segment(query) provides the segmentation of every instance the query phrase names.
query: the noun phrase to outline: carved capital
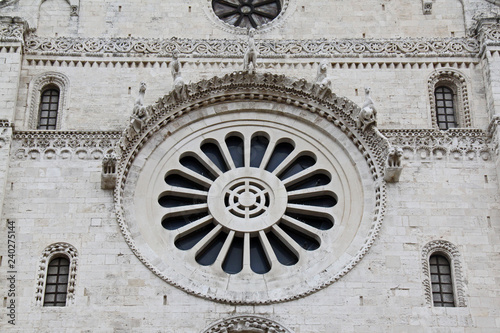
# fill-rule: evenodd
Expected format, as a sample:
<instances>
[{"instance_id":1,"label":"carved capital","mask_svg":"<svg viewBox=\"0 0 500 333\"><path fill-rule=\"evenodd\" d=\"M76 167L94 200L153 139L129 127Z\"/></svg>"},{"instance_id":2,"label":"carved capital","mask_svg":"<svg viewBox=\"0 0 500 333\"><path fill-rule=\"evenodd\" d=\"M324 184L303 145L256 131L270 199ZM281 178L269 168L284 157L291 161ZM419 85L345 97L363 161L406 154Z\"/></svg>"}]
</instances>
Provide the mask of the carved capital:
<instances>
[{"instance_id":1,"label":"carved capital","mask_svg":"<svg viewBox=\"0 0 500 333\"><path fill-rule=\"evenodd\" d=\"M25 34L28 32L28 25L25 20L18 17L0 17L0 42L23 42Z\"/></svg>"}]
</instances>

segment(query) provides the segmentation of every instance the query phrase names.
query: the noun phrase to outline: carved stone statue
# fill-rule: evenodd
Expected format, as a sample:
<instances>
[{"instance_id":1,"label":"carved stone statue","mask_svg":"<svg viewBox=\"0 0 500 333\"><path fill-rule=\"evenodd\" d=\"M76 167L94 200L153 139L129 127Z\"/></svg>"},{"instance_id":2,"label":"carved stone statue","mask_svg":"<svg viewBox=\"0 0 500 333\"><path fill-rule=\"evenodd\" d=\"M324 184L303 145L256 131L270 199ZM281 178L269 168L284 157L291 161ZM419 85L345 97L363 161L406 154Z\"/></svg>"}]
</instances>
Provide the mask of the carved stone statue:
<instances>
[{"instance_id":1,"label":"carved stone statue","mask_svg":"<svg viewBox=\"0 0 500 333\"><path fill-rule=\"evenodd\" d=\"M172 54L173 60L170 65L173 78L175 86L176 82L182 81L183 82L181 75L181 67L180 63L178 59L178 52L176 51Z\"/></svg>"},{"instance_id":2,"label":"carved stone statue","mask_svg":"<svg viewBox=\"0 0 500 333\"><path fill-rule=\"evenodd\" d=\"M390 167L401 167L401 161L403 154L403 150L399 147L391 147L389 150L387 161L387 166Z\"/></svg>"},{"instance_id":3,"label":"carved stone statue","mask_svg":"<svg viewBox=\"0 0 500 333\"><path fill-rule=\"evenodd\" d=\"M139 90L139 94L135 102L132 115L130 121L131 127L136 133L140 132L147 117L147 110L144 104L144 97L146 89L146 84L143 82L141 82Z\"/></svg>"},{"instance_id":4,"label":"carved stone statue","mask_svg":"<svg viewBox=\"0 0 500 333\"><path fill-rule=\"evenodd\" d=\"M117 157L113 154L108 154L104 156L102 163L101 182L101 189L114 189L116 181L117 169L116 171Z\"/></svg>"},{"instance_id":5,"label":"carved stone statue","mask_svg":"<svg viewBox=\"0 0 500 333\"><path fill-rule=\"evenodd\" d=\"M318 68L316 80L316 84L320 85L321 89L326 87L330 88L332 83L330 78L328 77L327 72L328 68L328 64L326 60L324 60L319 64Z\"/></svg>"},{"instance_id":6,"label":"carved stone statue","mask_svg":"<svg viewBox=\"0 0 500 333\"><path fill-rule=\"evenodd\" d=\"M401 162L403 154L403 150L399 147L390 146L388 153L386 162L384 179L389 183L398 182L403 168Z\"/></svg>"},{"instance_id":7,"label":"carved stone statue","mask_svg":"<svg viewBox=\"0 0 500 333\"><path fill-rule=\"evenodd\" d=\"M358 116L356 120L356 124L359 129L360 127L362 131L368 130L367 129L372 126L376 126L376 116L377 112L373 101L370 95L370 88L366 87L365 90L365 101Z\"/></svg>"},{"instance_id":8,"label":"carved stone statue","mask_svg":"<svg viewBox=\"0 0 500 333\"><path fill-rule=\"evenodd\" d=\"M248 46L245 52L244 57L244 71L246 71L250 73L255 73L256 68L257 56L258 55L257 50L255 44L254 35L255 31L253 28L248 30Z\"/></svg>"}]
</instances>

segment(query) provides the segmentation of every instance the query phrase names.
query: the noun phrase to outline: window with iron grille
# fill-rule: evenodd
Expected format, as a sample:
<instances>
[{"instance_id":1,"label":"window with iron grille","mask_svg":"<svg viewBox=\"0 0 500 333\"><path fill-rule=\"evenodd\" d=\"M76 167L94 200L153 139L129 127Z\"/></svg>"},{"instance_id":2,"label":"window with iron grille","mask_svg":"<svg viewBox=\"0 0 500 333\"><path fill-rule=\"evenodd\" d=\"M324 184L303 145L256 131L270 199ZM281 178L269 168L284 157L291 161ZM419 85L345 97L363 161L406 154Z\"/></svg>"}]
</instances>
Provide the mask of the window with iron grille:
<instances>
[{"instance_id":1,"label":"window with iron grille","mask_svg":"<svg viewBox=\"0 0 500 333\"><path fill-rule=\"evenodd\" d=\"M439 254L434 254L429 258L432 291L433 303L434 307L454 307L455 305L454 299L453 284L450 264L447 258Z\"/></svg>"},{"instance_id":2,"label":"window with iron grille","mask_svg":"<svg viewBox=\"0 0 500 333\"><path fill-rule=\"evenodd\" d=\"M52 130L56 129L57 120L59 104L59 96L60 94L59 89L51 87L43 91L41 95L39 111L39 119L37 129Z\"/></svg>"},{"instance_id":3,"label":"window with iron grille","mask_svg":"<svg viewBox=\"0 0 500 333\"><path fill-rule=\"evenodd\" d=\"M437 122L439 129L446 130L450 128L457 128L457 122L455 113L454 96L453 90L448 87L440 86L435 89L435 93L436 111Z\"/></svg>"},{"instance_id":4,"label":"window with iron grille","mask_svg":"<svg viewBox=\"0 0 500 333\"><path fill-rule=\"evenodd\" d=\"M70 262L67 258L63 257L59 257L51 260L48 266L44 299L44 306L65 306L66 302L68 285L69 269Z\"/></svg>"}]
</instances>

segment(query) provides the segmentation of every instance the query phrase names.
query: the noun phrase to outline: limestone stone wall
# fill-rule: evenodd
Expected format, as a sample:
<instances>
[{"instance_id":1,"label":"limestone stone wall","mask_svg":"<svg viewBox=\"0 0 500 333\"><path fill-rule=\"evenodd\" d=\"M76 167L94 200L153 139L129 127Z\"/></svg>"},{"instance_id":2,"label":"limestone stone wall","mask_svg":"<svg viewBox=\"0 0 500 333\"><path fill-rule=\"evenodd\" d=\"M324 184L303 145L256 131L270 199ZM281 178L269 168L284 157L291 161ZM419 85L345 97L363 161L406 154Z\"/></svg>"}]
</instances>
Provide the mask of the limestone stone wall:
<instances>
[{"instance_id":1,"label":"limestone stone wall","mask_svg":"<svg viewBox=\"0 0 500 333\"><path fill-rule=\"evenodd\" d=\"M66 107L63 111L61 130L119 130L123 128L131 114L141 81L147 82L145 104L152 104L169 92L173 86L173 80L169 70L170 59L160 61L147 59L145 63L138 63L135 58L123 64L89 58L74 58L60 66L38 64L36 60L25 60L16 116L16 126L20 129L29 129L30 103L29 99L34 80L38 75L48 72L58 72L68 76L69 83ZM348 60L331 60L328 74L332 81L332 89L337 95L346 97L360 105L364 102L364 86L372 87L372 97L377 105L380 126L384 128L431 128L432 124L428 88L429 77L438 69L447 68L454 68L465 76L469 94L468 98L470 105L473 127L486 129L489 122L485 104L483 80L479 67L475 60L465 62L459 65L447 62L403 63L383 58L365 62L356 59ZM187 83L242 70L242 62L236 59L232 61L210 59L187 59L182 61L182 76ZM320 59L311 58L306 60L296 59L288 61L264 59L258 63L258 71L283 74L314 81ZM103 122L95 123L97 116Z\"/></svg>"}]
</instances>

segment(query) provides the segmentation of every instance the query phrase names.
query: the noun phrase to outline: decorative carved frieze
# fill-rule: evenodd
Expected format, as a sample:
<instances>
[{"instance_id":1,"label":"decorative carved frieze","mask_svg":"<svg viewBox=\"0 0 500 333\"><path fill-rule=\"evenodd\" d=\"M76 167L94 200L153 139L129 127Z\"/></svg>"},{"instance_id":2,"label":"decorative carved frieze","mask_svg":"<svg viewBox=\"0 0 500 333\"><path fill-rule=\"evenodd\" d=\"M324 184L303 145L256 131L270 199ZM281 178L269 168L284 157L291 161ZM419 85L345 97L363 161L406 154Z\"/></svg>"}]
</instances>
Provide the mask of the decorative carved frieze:
<instances>
[{"instance_id":1,"label":"decorative carved frieze","mask_svg":"<svg viewBox=\"0 0 500 333\"><path fill-rule=\"evenodd\" d=\"M477 40L472 38L452 38L430 39L400 38L398 39L347 39L325 40L256 40L255 42L259 57L268 58L288 56L301 57L359 57L363 56L380 57L392 57L404 55L409 57L420 56L436 56L451 57L476 56L480 50L480 46ZM183 56L239 58L243 56L247 47L247 42L240 39L231 40L201 39L180 39L176 38L164 39L116 38L70 38L66 37L50 38L44 38L31 34L26 38L26 50L27 54L120 56L138 54L156 56L171 56L175 51Z\"/></svg>"},{"instance_id":2,"label":"decorative carved frieze","mask_svg":"<svg viewBox=\"0 0 500 333\"><path fill-rule=\"evenodd\" d=\"M20 160L28 160L26 159L36 160L72 159L75 158L81 160L102 160L105 155L112 153L115 145L119 138L121 133L117 132L66 132L44 131L29 131L25 132L15 132L13 136L13 140L11 152L13 159Z\"/></svg>"},{"instance_id":3,"label":"decorative carved frieze","mask_svg":"<svg viewBox=\"0 0 500 333\"><path fill-rule=\"evenodd\" d=\"M240 332L269 333L291 333L293 332L274 321L268 319L252 315L242 315L221 320L213 324L207 329L202 332L205 333L233 333Z\"/></svg>"},{"instance_id":4,"label":"decorative carved frieze","mask_svg":"<svg viewBox=\"0 0 500 333\"><path fill-rule=\"evenodd\" d=\"M11 18L13 17L0 17L0 42L23 42L25 32L29 29L28 28L27 23L22 19L17 17Z\"/></svg>"},{"instance_id":5,"label":"decorative carved frieze","mask_svg":"<svg viewBox=\"0 0 500 333\"><path fill-rule=\"evenodd\" d=\"M404 153L402 158L408 160L412 159L421 160L439 160L451 158L458 161L465 160L475 160L479 159L486 160L491 160L491 152L489 138L485 131L478 129L451 129L447 131L442 131L434 129L418 129L410 130L398 129L396 130L381 130L392 145L402 148Z\"/></svg>"}]
</instances>

